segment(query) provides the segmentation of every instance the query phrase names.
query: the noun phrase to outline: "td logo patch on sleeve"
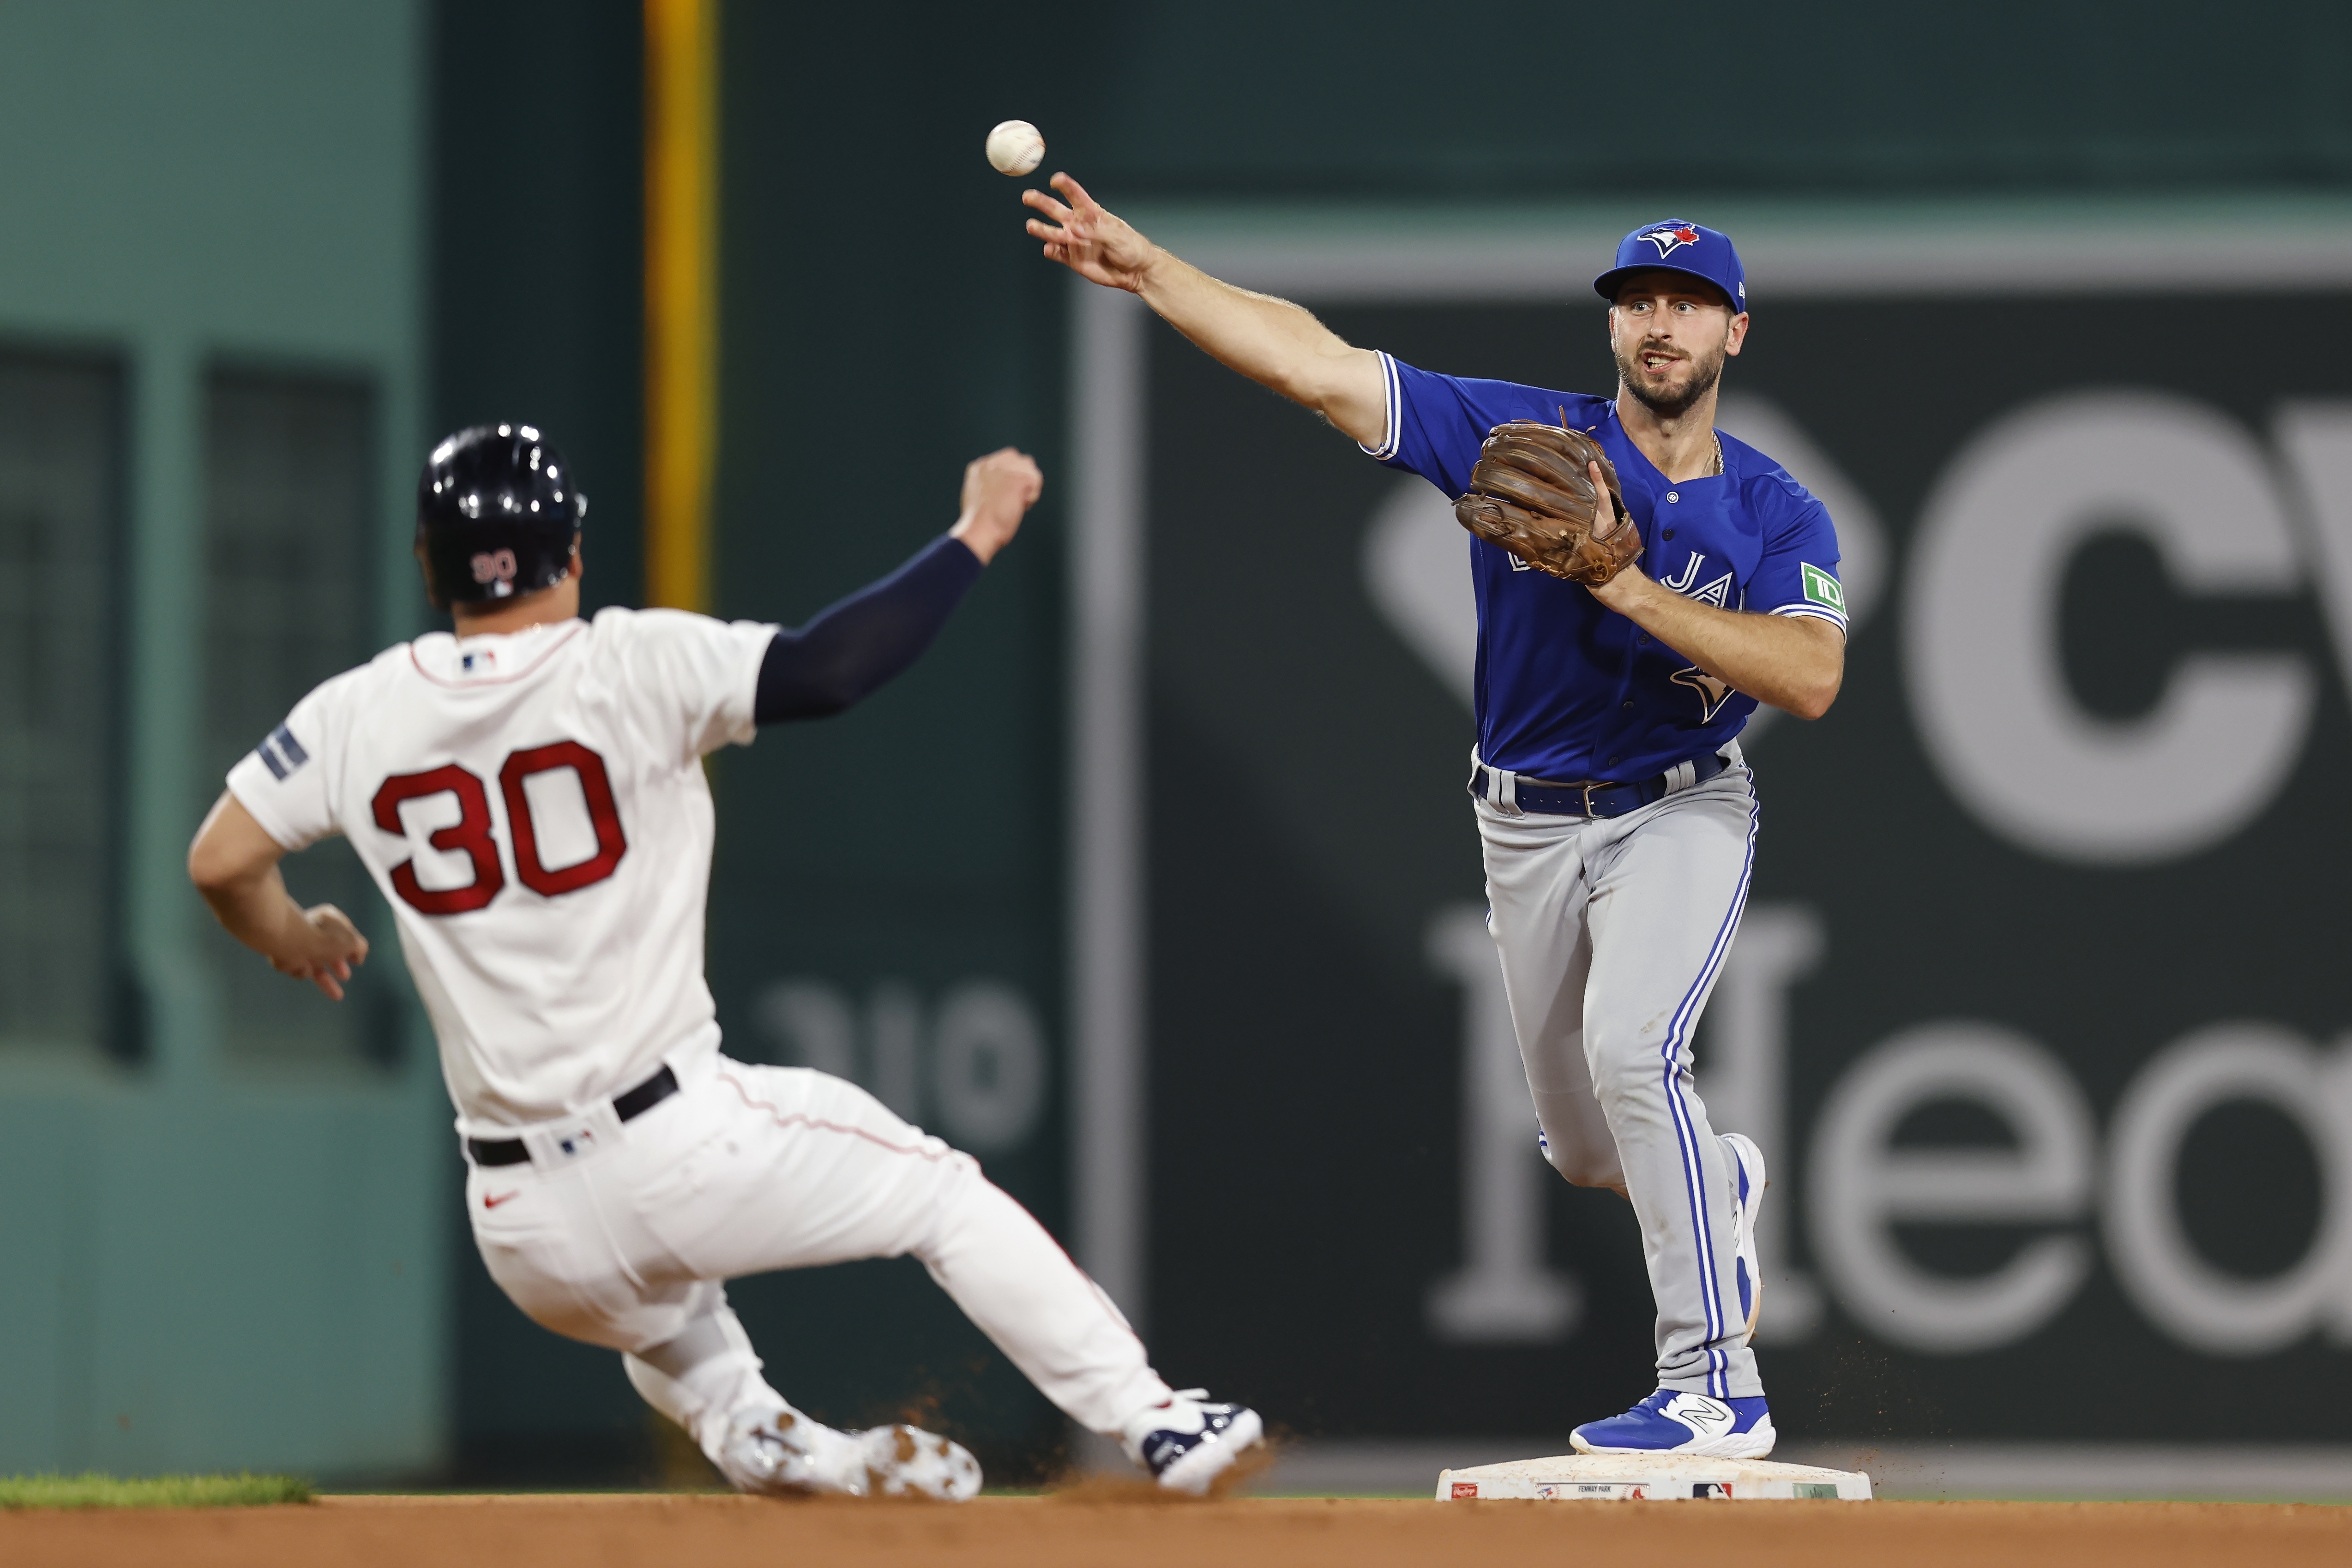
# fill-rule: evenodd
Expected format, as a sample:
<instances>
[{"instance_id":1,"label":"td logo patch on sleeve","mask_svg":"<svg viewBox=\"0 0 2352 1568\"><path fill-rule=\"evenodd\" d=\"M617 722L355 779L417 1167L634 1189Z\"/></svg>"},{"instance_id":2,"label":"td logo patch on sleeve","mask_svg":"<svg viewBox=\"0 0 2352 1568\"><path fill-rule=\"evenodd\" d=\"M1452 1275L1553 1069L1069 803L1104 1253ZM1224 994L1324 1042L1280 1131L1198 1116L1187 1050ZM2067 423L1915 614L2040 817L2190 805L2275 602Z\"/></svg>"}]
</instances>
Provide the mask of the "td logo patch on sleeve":
<instances>
[{"instance_id":1,"label":"td logo patch on sleeve","mask_svg":"<svg viewBox=\"0 0 2352 1568\"><path fill-rule=\"evenodd\" d=\"M1801 563L1804 597L1807 601L1823 607L1843 617L1846 612L1842 586L1836 578L1828 572L1809 563Z\"/></svg>"}]
</instances>

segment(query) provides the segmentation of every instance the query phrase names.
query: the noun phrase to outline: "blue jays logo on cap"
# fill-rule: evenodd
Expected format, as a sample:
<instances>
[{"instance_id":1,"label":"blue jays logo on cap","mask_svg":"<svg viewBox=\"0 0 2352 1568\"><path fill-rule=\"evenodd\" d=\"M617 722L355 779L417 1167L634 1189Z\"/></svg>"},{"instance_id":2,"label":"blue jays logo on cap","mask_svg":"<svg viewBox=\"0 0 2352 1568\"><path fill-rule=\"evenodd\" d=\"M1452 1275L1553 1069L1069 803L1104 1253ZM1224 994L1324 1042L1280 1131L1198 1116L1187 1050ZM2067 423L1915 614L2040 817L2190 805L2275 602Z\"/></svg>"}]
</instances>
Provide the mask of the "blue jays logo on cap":
<instances>
[{"instance_id":1,"label":"blue jays logo on cap","mask_svg":"<svg viewBox=\"0 0 2352 1568\"><path fill-rule=\"evenodd\" d=\"M1701 236L1696 225L1681 222L1670 222L1634 235L1635 242L1646 242L1655 246L1661 261L1681 246L1697 244Z\"/></svg>"},{"instance_id":2,"label":"blue jays logo on cap","mask_svg":"<svg viewBox=\"0 0 2352 1568\"><path fill-rule=\"evenodd\" d=\"M1618 246L1613 267L1594 279L1595 291L1613 303L1619 285L1631 274L1661 270L1683 273L1705 280L1719 289L1736 310L1744 311L1748 305L1743 267L1727 235L1685 220L1667 220L1642 225L1626 235Z\"/></svg>"}]
</instances>

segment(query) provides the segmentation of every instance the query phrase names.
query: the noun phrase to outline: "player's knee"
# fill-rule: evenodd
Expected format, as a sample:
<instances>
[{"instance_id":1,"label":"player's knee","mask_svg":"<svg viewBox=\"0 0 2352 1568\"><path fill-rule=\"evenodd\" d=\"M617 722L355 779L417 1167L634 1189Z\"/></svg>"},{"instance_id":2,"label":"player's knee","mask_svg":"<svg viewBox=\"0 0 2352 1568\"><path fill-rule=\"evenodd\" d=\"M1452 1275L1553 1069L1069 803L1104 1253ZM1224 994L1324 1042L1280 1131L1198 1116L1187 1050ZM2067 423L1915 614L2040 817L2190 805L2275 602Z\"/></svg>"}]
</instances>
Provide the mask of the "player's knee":
<instances>
[{"instance_id":1,"label":"player's knee","mask_svg":"<svg viewBox=\"0 0 2352 1568\"><path fill-rule=\"evenodd\" d=\"M1579 1162L1554 1161L1554 1167L1570 1184L1580 1187L1615 1189L1622 1187L1624 1178L1616 1160L1586 1159Z\"/></svg>"},{"instance_id":2,"label":"player's knee","mask_svg":"<svg viewBox=\"0 0 2352 1568\"><path fill-rule=\"evenodd\" d=\"M484 1241L477 1236L478 1249L488 1273L516 1307L538 1324L566 1338L630 1354L676 1336L686 1325L683 1291L646 1292L617 1268L582 1272L552 1270L536 1252Z\"/></svg>"},{"instance_id":3,"label":"player's knee","mask_svg":"<svg viewBox=\"0 0 2352 1568\"><path fill-rule=\"evenodd\" d=\"M590 1309L578 1293L561 1281L541 1279L500 1278L499 1281L514 1305L538 1325L565 1337L615 1349L635 1348L614 1341L604 1315Z\"/></svg>"},{"instance_id":4,"label":"player's knee","mask_svg":"<svg viewBox=\"0 0 2352 1568\"><path fill-rule=\"evenodd\" d=\"M1654 1053L1635 1051L1590 1053L1588 1066L1595 1096L1613 1121L1617 1108L1659 1095L1664 1081L1661 1062Z\"/></svg>"},{"instance_id":5,"label":"player's knee","mask_svg":"<svg viewBox=\"0 0 2352 1568\"><path fill-rule=\"evenodd\" d=\"M1614 1187L1622 1184L1622 1178L1613 1149L1604 1153L1578 1148L1539 1134L1539 1146L1543 1156L1552 1168L1572 1186L1587 1187Z\"/></svg>"}]
</instances>

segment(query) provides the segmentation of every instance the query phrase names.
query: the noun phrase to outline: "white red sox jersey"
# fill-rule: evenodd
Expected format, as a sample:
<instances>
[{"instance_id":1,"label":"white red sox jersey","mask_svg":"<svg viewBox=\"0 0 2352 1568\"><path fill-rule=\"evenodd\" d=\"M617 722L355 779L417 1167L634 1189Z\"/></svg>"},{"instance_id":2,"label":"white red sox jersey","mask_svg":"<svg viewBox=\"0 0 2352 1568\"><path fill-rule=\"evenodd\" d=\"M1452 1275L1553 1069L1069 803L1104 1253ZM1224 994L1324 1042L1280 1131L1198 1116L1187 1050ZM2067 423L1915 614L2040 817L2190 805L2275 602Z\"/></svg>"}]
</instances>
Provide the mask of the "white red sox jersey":
<instances>
[{"instance_id":1,"label":"white red sox jersey","mask_svg":"<svg viewBox=\"0 0 2352 1568\"><path fill-rule=\"evenodd\" d=\"M757 674L776 627L673 612L606 609L595 616L498 635L420 637L318 686L228 777L228 789L274 840L290 852L338 831L350 840L394 913L405 958L436 1030L461 1134L496 1136L610 1099L682 1054L716 1051L719 1033L703 970L705 900L714 841L714 810L699 759L720 746L752 739Z\"/></svg>"}]
</instances>

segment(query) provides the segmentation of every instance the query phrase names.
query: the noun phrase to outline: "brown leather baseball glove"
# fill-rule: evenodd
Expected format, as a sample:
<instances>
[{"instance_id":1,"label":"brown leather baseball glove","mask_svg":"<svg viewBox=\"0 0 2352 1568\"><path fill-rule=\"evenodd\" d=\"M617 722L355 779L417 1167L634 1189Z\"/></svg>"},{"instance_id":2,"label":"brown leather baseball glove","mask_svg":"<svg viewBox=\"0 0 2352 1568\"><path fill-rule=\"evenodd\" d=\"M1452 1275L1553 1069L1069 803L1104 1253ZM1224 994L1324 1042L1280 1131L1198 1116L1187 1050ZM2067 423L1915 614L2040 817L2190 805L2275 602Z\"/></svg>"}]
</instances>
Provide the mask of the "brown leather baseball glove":
<instances>
[{"instance_id":1,"label":"brown leather baseball glove","mask_svg":"<svg viewBox=\"0 0 2352 1568\"><path fill-rule=\"evenodd\" d=\"M1615 469L1596 441L1580 431L1537 422L1513 421L1492 428L1471 476L1472 489L1454 503L1457 520L1473 534L1497 545L1552 576L1592 586L1602 585L1638 558L1643 547L1635 525L1624 510ZM1608 492L1604 502L1595 491L1587 466L1599 462Z\"/></svg>"}]
</instances>

